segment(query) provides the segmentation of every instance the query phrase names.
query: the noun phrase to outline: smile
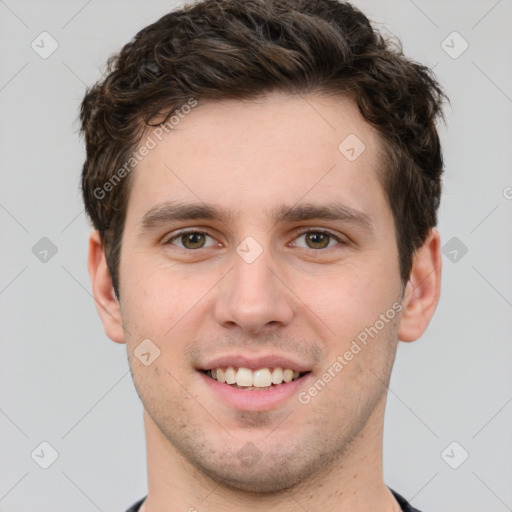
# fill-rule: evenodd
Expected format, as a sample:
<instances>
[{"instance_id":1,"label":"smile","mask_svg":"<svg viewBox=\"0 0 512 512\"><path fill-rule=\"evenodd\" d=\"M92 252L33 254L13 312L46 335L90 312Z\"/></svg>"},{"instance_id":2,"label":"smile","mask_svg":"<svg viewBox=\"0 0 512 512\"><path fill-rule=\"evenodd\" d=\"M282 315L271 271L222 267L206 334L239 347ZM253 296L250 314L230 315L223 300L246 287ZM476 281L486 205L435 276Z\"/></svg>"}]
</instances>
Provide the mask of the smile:
<instances>
[{"instance_id":1,"label":"smile","mask_svg":"<svg viewBox=\"0 0 512 512\"><path fill-rule=\"evenodd\" d=\"M220 383L224 383L234 388L255 391L269 390L284 383L288 383L294 381L309 372L301 372L288 368L283 368L279 367L273 368L261 368L254 370L244 367L237 368L232 366L221 367L205 370L206 375Z\"/></svg>"}]
</instances>

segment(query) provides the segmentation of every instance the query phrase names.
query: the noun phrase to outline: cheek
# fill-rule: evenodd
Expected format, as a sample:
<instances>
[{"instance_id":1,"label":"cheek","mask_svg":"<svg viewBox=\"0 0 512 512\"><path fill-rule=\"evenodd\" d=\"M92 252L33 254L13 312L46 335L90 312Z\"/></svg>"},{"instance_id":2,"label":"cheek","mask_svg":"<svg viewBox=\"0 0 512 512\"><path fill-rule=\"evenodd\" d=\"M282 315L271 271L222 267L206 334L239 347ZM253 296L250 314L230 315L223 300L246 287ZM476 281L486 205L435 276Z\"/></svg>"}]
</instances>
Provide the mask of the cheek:
<instances>
[{"instance_id":1,"label":"cheek","mask_svg":"<svg viewBox=\"0 0 512 512\"><path fill-rule=\"evenodd\" d=\"M325 325L326 331L340 340L346 340L358 334L360 330L374 323L379 317L393 302L391 290L395 287L395 283L390 283L388 278L378 276L386 274L381 270L369 269L361 264L343 267L337 272L322 275L318 274L302 278L297 283L297 295L308 307L312 315L318 319Z\"/></svg>"},{"instance_id":2,"label":"cheek","mask_svg":"<svg viewBox=\"0 0 512 512\"><path fill-rule=\"evenodd\" d=\"M152 331L157 332L161 336L192 308L202 294L201 281L186 278L167 264L156 263L149 258L135 256L125 261L125 265L121 267L121 280L124 293L122 297L123 312L132 325L145 328L151 327Z\"/></svg>"}]
</instances>

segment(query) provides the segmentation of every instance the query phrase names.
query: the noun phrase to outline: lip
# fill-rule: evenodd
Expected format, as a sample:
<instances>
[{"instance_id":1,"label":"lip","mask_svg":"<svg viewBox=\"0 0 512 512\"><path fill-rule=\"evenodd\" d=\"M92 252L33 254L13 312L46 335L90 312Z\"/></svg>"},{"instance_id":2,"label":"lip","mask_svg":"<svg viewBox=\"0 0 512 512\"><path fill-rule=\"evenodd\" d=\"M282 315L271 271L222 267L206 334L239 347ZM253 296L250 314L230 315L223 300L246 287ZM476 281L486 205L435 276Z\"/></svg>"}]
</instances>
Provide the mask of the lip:
<instances>
[{"instance_id":1,"label":"lip","mask_svg":"<svg viewBox=\"0 0 512 512\"><path fill-rule=\"evenodd\" d=\"M214 380L203 372L198 369L198 373L214 396L214 400L220 400L232 407L239 410L250 411L266 411L277 408L287 400L296 396L301 388L308 385L312 377L312 372L308 373L301 377L288 383L283 383L268 390L252 391L234 388L229 385Z\"/></svg>"},{"instance_id":2,"label":"lip","mask_svg":"<svg viewBox=\"0 0 512 512\"><path fill-rule=\"evenodd\" d=\"M293 360L288 357L274 354L270 354L251 358L240 355L230 355L220 356L205 362L203 366L196 368L199 370L208 370L216 368L225 368L229 366L237 368L243 367L253 370L264 368L275 368L279 367L283 369L290 369L301 372L308 372L312 370L312 365Z\"/></svg>"}]
</instances>

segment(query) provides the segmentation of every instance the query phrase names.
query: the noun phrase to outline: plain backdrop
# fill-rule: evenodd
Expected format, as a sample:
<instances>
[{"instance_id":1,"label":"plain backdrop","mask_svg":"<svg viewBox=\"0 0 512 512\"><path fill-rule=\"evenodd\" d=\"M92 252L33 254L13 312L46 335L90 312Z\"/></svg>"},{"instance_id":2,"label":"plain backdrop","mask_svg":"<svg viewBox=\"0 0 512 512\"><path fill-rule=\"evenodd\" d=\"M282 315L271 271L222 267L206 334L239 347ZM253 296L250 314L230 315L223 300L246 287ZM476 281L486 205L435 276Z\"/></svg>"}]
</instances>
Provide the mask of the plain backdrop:
<instances>
[{"instance_id":1,"label":"plain backdrop","mask_svg":"<svg viewBox=\"0 0 512 512\"><path fill-rule=\"evenodd\" d=\"M0 0L0 221L1 245L0 300L1 313L0 406L0 512L66 512L123 511L147 492L142 408L129 374L125 347L106 338L93 304L86 267L88 227L79 191L79 177L85 149L77 134L78 107L87 85L95 83L106 59L143 27L171 10L178 3L164 0L129 1L81 0L59 1ZM440 127L446 166L439 226L444 247L442 294L438 309L425 335L416 343L400 344L389 392L384 444L385 482L425 512L500 512L512 509L512 236L512 136L512 0L418 0L358 1L354 2L382 29L400 37L407 55L433 68L453 103L446 109L447 125Z\"/></svg>"}]
</instances>

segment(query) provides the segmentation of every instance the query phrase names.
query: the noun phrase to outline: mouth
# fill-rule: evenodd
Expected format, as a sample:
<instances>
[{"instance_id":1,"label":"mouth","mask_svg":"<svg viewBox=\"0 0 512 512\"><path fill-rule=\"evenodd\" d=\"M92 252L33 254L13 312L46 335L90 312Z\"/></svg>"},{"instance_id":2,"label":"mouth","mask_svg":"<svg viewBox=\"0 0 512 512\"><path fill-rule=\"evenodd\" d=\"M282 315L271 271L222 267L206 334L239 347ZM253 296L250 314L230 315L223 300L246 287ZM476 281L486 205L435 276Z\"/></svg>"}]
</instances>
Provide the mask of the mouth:
<instances>
[{"instance_id":1,"label":"mouth","mask_svg":"<svg viewBox=\"0 0 512 512\"><path fill-rule=\"evenodd\" d=\"M229 408L239 411L257 411L261 412L275 410L284 407L293 407L293 399L297 397L300 390L309 386L315 377L313 364L286 354L260 352L256 353L236 354L220 354L212 359L201 361L195 368L204 386L205 398L210 397L215 404L226 404Z\"/></svg>"},{"instance_id":2,"label":"mouth","mask_svg":"<svg viewBox=\"0 0 512 512\"><path fill-rule=\"evenodd\" d=\"M291 382L299 380L311 372L294 370L290 368L274 367L275 368L265 367L259 368L254 370L246 367L240 367L228 366L199 370L213 380L226 385L232 388L248 391L269 391L283 386Z\"/></svg>"}]
</instances>

